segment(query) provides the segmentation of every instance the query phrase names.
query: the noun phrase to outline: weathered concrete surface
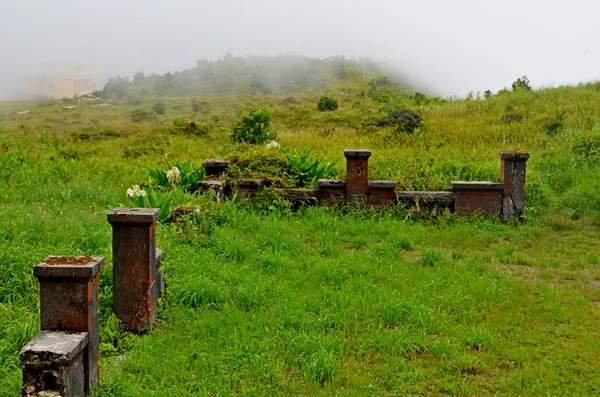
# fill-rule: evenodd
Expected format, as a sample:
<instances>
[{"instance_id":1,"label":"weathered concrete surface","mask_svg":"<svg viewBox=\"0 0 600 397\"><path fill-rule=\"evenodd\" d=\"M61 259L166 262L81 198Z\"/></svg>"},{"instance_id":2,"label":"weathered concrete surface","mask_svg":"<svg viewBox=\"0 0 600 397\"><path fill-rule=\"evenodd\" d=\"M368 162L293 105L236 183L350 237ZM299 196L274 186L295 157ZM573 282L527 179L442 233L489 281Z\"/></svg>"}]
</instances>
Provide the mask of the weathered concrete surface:
<instances>
[{"instance_id":1,"label":"weathered concrete surface","mask_svg":"<svg viewBox=\"0 0 600 397\"><path fill-rule=\"evenodd\" d=\"M501 164L501 181L504 185L503 193L502 214L502 220L505 222L515 220L522 220L524 213L525 194L526 172L526 163L529 158L529 153L523 152L510 153L506 152L500 152Z\"/></svg>"},{"instance_id":2,"label":"weathered concrete surface","mask_svg":"<svg viewBox=\"0 0 600 397\"><path fill-rule=\"evenodd\" d=\"M212 190L215 192L215 199L218 204L223 201L225 197L225 193L226 193L224 184L222 181L212 180L205 180L201 182L202 189L202 193L206 193L207 191Z\"/></svg>"},{"instance_id":3,"label":"weathered concrete surface","mask_svg":"<svg viewBox=\"0 0 600 397\"><path fill-rule=\"evenodd\" d=\"M82 396L86 395L84 358L85 349L88 343L88 332L74 333L69 333L58 331L42 331L21 350L20 356L23 375L22 390L22 396Z\"/></svg>"},{"instance_id":4,"label":"weathered concrete surface","mask_svg":"<svg viewBox=\"0 0 600 397\"><path fill-rule=\"evenodd\" d=\"M319 189L318 192L318 196L319 202L321 206L326 206L333 207L342 205L346 200L347 193L346 186L346 182L342 180L328 179L319 179L318 182Z\"/></svg>"},{"instance_id":5,"label":"weathered concrete surface","mask_svg":"<svg viewBox=\"0 0 600 397\"><path fill-rule=\"evenodd\" d=\"M228 165L227 161L223 160L213 159L208 159L203 162L206 177L218 177L225 173L227 169Z\"/></svg>"},{"instance_id":6,"label":"weathered concrete surface","mask_svg":"<svg viewBox=\"0 0 600 397\"><path fill-rule=\"evenodd\" d=\"M363 204L367 202L368 188L368 160L371 155L371 151L364 149L347 149L343 152L346 158L347 168L346 191L347 189L347 201L352 203Z\"/></svg>"},{"instance_id":7,"label":"weathered concrete surface","mask_svg":"<svg viewBox=\"0 0 600 397\"><path fill-rule=\"evenodd\" d=\"M392 180L377 180L369 182L368 187L368 204L372 206L379 211L384 207L389 205L393 203L396 199L395 192L396 182Z\"/></svg>"},{"instance_id":8,"label":"weathered concrete surface","mask_svg":"<svg viewBox=\"0 0 600 397\"><path fill-rule=\"evenodd\" d=\"M40 281L40 325L42 331L88 332L88 344L84 354L85 378L85 389L87 394L99 383L99 311L98 294L99 272L104 266L106 260L102 257L84 257L50 256L40 264L34 267L34 274Z\"/></svg>"},{"instance_id":9,"label":"weathered concrete surface","mask_svg":"<svg viewBox=\"0 0 600 397\"><path fill-rule=\"evenodd\" d=\"M152 295L152 285L158 269L155 236L156 220L159 214L159 209L133 209L117 209L108 214L108 220L113 228L113 311L127 330L134 332L149 332L152 328L155 310L154 303L156 299Z\"/></svg>"},{"instance_id":10,"label":"weathered concrete surface","mask_svg":"<svg viewBox=\"0 0 600 397\"><path fill-rule=\"evenodd\" d=\"M452 182L452 189L455 195L455 212L458 216L467 217L478 211L487 216L500 216L502 210L503 184L491 182L467 182L460 181L456 182Z\"/></svg>"},{"instance_id":11,"label":"weathered concrete surface","mask_svg":"<svg viewBox=\"0 0 600 397\"><path fill-rule=\"evenodd\" d=\"M318 189L303 189L299 188L297 189L284 189L282 192L283 198L290 201L292 210L298 211L310 206L315 206L318 202Z\"/></svg>"}]
</instances>

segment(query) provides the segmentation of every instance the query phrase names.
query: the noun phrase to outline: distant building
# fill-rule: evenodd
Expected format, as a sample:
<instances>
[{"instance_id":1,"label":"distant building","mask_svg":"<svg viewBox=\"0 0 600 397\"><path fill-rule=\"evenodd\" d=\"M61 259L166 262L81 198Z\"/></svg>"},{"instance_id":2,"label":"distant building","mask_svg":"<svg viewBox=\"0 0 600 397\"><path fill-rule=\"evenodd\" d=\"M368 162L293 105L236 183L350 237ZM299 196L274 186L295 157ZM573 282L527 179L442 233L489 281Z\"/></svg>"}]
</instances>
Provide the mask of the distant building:
<instances>
[{"instance_id":1,"label":"distant building","mask_svg":"<svg viewBox=\"0 0 600 397\"><path fill-rule=\"evenodd\" d=\"M53 99L70 98L87 94L92 92L98 90L98 80L97 75L90 73L84 73L77 67L71 67L69 68L55 69L37 76L29 76L27 79L27 96L33 99Z\"/></svg>"}]
</instances>

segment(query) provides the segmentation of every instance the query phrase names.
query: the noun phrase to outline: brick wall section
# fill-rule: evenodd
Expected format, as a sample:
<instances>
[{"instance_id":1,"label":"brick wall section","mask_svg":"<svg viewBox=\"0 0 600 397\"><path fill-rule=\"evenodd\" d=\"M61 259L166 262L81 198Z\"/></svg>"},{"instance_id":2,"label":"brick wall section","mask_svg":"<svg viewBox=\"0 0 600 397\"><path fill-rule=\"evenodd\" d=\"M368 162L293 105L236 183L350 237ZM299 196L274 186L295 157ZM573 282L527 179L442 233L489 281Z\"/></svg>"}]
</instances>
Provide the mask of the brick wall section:
<instances>
[{"instance_id":1,"label":"brick wall section","mask_svg":"<svg viewBox=\"0 0 600 397\"><path fill-rule=\"evenodd\" d=\"M518 153L500 152L501 164L501 172L500 179L504 186L503 193L502 220L506 222L514 220L522 220L524 212L526 172L526 163L529 158L529 153Z\"/></svg>"},{"instance_id":2,"label":"brick wall section","mask_svg":"<svg viewBox=\"0 0 600 397\"><path fill-rule=\"evenodd\" d=\"M372 206L378 211L394 202L396 198L395 192L396 182L392 180L377 180L369 182L368 187L368 198L367 203Z\"/></svg>"},{"instance_id":3,"label":"brick wall section","mask_svg":"<svg viewBox=\"0 0 600 397\"><path fill-rule=\"evenodd\" d=\"M332 207L339 206L346 202L346 197L347 193L346 188L346 182L342 180L328 179L320 179L318 182L319 189L318 192L318 196L319 202L321 206L327 206Z\"/></svg>"},{"instance_id":4,"label":"brick wall section","mask_svg":"<svg viewBox=\"0 0 600 397\"><path fill-rule=\"evenodd\" d=\"M85 378L85 390L88 394L99 383L99 334L98 330L99 316L98 290L99 278L99 271L104 267L105 261L103 257L83 257L49 256L42 263L34 267L34 275L40 280L40 323L42 331L88 332L88 342L83 355Z\"/></svg>"},{"instance_id":5,"label":"brick wall section","mask_svg":"<svg viewBox=\"0 0 600 397\"><path fill-rule=\"evenodd\" d=\"M155 233L156 221L159 215L159 209L132 208L117 208L108 214L108 220L113 228L113 311L128 331L137 332L147 332L151 330L156 316L156 309L158 297L164 286L163 274L160 265L163 252L155 248Z\"/></svg>"},{"instance_id":6,"label":"brick wall section","mask_svg":"<svg viewBox=\"0 0 600 397\"><path fill-rule=\"evenodd\" d=\"M455 196L455 213L459 216L467 217L476 212L480 212L485 215L490 216L500 216L502 210L503 184L490 182L452 182L452 190Z\"/></svg>"},{"instance_id":7,"label":"brick wall section","mask_svg":"<svg viewBox=\"0 0 600 397\"><path fill-rule=\"evenodd\" d=\"M367 202L368 192L368 160L371 155L371 151L364 149L346 149L344 152L344 156L346 157L347 169L346 190L347 194L347 201L351 203L356 203L363 204Z\"/></svg>"}]
</instances>

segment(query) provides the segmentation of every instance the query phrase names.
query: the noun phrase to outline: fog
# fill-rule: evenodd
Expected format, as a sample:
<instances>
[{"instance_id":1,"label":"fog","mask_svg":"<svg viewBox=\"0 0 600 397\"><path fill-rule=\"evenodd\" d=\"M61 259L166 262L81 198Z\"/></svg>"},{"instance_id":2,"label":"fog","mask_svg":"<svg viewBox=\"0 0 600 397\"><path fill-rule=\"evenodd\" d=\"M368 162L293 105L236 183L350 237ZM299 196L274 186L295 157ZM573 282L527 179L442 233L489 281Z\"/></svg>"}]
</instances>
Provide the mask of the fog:
<instances>
[{"instance_id":1,"label":"fog","mask_svg":"<svg viewBox=\"0 0 600 397\"><path fill-rule=\"evenodd\" d=\"M3 3L0 15L0 99L8 99L21 95L23 76L39 75L49 68L64 65L78 66L87 71L97 73L102 84L111 75L131 76L140 69L148 74L192 68L200 58L215 59L229 52L235 55L273 55L291 53L315 57L342 55L349 57L367 57L384 62L408 76L413 84L428 87L437 94L463 96L471 92L496 91L511 84L517 77L527 74L535 87L600 79L600 48L597 43L600 38L600 2L596 0L572 0L568 2L551 0L506 0L500 1L468 0L427 0L415 1L393 0L228 0L210 1L104 0L99 2L75 1L10 0Z\"/></svg>"}]
</instances>

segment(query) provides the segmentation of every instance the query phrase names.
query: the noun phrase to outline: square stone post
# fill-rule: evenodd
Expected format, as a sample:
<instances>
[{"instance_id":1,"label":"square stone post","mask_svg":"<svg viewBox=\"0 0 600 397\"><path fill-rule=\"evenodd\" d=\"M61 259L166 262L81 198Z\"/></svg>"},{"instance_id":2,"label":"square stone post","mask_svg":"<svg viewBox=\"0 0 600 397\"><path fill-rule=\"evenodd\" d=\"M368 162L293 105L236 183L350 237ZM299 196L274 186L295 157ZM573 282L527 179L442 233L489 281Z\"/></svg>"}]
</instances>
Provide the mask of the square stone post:
<instances>
[{"instance_id":1,"label":"square stone post","mask_svg":"<svg viewBox=\"0 0 600 397\"><path fill-rule=\"evenodd\" d=\"M317 193L320 206L335 207L339 206L345 203L347 194L346 189L346 182L342 180L326 179L318 179L318 191Z\"/></svg>"},{"instance_id":2,"label":"square stone post","mask_svg":"<svg viewBox=\"0 0 600 397\"><path fill-rule=\"evenodd\" d=\"M356 204L364 204L367 202L368 188L368 160L371 155L371 151L364 149L346 149L344 152L347 162L347 178L346 182L347 196L347 201Z\"/></svg>"},{"instance_id":3,"label":"square stone post","mask_svg":"<svg viewBox=\"0 0 600 397\"><path fill-rule=\"evenodd\" d=\"M515 220L522 220L524 213L526 170L526 163L530 156L528 152L500 152L501 164L501 181L504 185L503 193L502 218L504 222Z\"/></svg>"},{"instance_id":4,"label":"square stone post","mask_svg":"<svg viewBox=\"0 0 600 397\"><path fill-rule=\"evenodd\" d=\"M83 353L83 361L85 377L84 382L84 387L86 394L91 392L99 382L99 305L98 294L99 272L104 266L106 260L102 257L84 257L50 256L42 263L34 267L34 274L40 282L40 323L42 331L87 332L87 345ZM72 348L69 353L73 352L78 349Z\"/></svg>"},{"instance_id":5,"label":"square stone post","mask_svg":"<svg viewBox=\"0 0 600 397\"><path fill-rule=\"evenodd\" d=\"M155 247L155 234L156 222L160 213L159 209L135 208L116 208L108 214L108 222L112 225L113 231L113 311L128 331L141 333L151 331L156 315L157 298L164 287L163 275L159 265L162 258L162 252Z\"/></svg>"},{"instance_id":6,"label":"square stone post","mask_svg":"<svg viewBox=\"0 0 600 397\"><path fill-rule=\"evenodd\" d=\"M213 159L208 159L203 162L206 177L220 177L226 172L228 165L227 161L223 160Z\"/></svg>"},{"instance_id":7,"label":"square stone post","mask_svg":"<svg viewBox=\"0 0 600 397\"><path fill-rule=\"evenodd\" d=\"M376 180L368 183L368 204L373 206L377 211L379 211L386 206L390 205L394 201L396 197L395 192L396 182L392 180Z\"/></svg>"}]
</instances>

